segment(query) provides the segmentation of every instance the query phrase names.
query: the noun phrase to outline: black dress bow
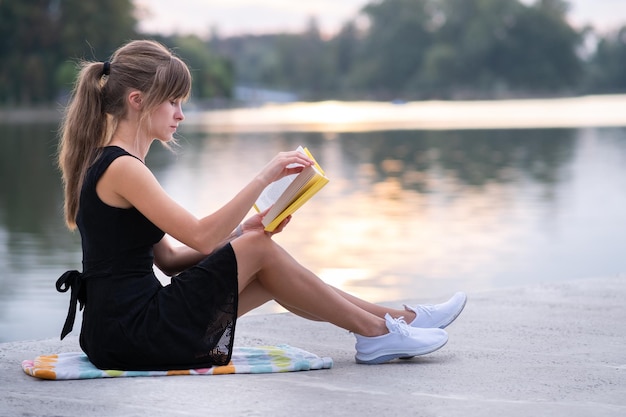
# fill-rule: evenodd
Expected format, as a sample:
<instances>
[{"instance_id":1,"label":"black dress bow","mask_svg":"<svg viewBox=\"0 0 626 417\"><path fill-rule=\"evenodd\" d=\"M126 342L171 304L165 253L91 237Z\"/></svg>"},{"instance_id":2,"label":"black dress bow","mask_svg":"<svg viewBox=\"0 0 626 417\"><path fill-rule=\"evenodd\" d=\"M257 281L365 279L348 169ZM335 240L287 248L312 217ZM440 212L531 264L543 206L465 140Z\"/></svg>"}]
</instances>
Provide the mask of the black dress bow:
<instances>
[{"instance_id":1,"label":"black dress bow","mask_svg":"<svg viewBox=\"0 0 626 417\"><path fill-rule=\"evenodd\" d=\"M80 304L80 310L83 310L85 298L84 295L84 291L82 287L83 276L78 270L72 270L64 273L56 282L56 288L58 292L66 292L71 289L71 295L68 313L61 334L61 340L69 333L72 331L75 320L76 312L76 305L78 301Z\"/></svg>"}]
</instances>

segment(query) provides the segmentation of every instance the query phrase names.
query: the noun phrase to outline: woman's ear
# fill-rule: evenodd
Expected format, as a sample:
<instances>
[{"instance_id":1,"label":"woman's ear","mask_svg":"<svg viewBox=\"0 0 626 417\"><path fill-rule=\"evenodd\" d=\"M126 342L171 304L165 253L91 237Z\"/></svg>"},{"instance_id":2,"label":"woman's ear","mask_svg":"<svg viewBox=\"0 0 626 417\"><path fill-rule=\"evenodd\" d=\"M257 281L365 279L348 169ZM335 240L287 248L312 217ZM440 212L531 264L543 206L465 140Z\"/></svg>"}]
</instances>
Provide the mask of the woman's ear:
<instances>
[{"instance_id":1,"label":"woman's ear","mask_svg":"<svg viewBox=\"0 0 626 417\"><path fill-rule=\"evenodd\" d=\"M141 92L137 90L132 90L128 95L128 103L130 107L131 108L137 111L141 111L142 101L142 94Z\"/></svg>"}]
</instances>

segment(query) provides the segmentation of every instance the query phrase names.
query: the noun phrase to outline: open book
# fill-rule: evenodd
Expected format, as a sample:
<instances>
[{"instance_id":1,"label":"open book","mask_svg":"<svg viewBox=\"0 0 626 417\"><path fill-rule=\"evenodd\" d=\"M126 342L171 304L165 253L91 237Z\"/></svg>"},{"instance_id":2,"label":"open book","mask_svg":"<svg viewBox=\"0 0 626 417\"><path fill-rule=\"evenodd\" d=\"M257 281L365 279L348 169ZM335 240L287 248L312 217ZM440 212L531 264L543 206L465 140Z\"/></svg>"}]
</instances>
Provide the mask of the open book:
<instances>
[{"instance_id":1,"label":"open book","mask_svg":"<svg viewBox=\"0 0 626 417\"><path fill-rule=\"evenodd\" d=\"M324 172L308 150L299 146L297 150L305 154L314 161L314 165L306 167L299 173L286 176L272 183L265 188L255 203L255 209L260 212L272 207L262 220L266 231L273 231L287 217L292 214L298 209L324 186L328 183L329 179L325 176Z\"/></svg>"}]
</instances>

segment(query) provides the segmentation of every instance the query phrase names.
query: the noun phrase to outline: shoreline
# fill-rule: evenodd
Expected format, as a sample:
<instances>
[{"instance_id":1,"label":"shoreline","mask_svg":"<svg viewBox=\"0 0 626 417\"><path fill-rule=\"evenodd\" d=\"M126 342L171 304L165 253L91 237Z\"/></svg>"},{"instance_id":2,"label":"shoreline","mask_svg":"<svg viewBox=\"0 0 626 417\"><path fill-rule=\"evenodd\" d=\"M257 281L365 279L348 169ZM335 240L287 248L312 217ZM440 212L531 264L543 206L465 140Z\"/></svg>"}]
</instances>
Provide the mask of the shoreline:
<instances>
[{"instance_id":1,"label":"shoreline","mask_svg":"<svg viewBox=\"0 0 626 417\"><path fill-rule=\"evenodd\" d=\"M269 105L253 109L218 110L207 112L188 112L185 123L214 132L304 131L313 132L355 132L393 130L445 130L500 129L567 128L602 127L617 127L626 126L626 95L609 95L551 99L498 100L488 101L432 101L397 103L381 102L347 102L333 101Z\"/></svg>"},{"instance_id":2,"label":"shoreline","mask_svg":"<svg viewBox=\"0 0 626 417\"><path fill-rule=\"evenodd\" d=\"M257 107L209 110L196 110L191 102L185 112L186 118L182 125L191 130L200 130L219 133L292 131L329 132L353 132L391 130L496 129L614 127L626 126L626 95L599 95L566 98L458 101L422 101L397 103L361 101L346 102L342 101L300 102L284 104L267 104ZM61 108L48 107L27 109L0 109L0 124L52 123L60 121L62 114Z\"/></svg>"},{"instance_id":3,"label":"shoreline","mask_svg":"<svg viewBox=\"0 0 626 417\"><path fill-rule=\"evenodd\" d=\"M0 108L0 124L10 125L15 124L26 124L30 123L34 124L47 123L56 123L60 121L62 116L62 109L51 107L35 108L28 108L8 109Z\"/></svg>"}]
</instances>

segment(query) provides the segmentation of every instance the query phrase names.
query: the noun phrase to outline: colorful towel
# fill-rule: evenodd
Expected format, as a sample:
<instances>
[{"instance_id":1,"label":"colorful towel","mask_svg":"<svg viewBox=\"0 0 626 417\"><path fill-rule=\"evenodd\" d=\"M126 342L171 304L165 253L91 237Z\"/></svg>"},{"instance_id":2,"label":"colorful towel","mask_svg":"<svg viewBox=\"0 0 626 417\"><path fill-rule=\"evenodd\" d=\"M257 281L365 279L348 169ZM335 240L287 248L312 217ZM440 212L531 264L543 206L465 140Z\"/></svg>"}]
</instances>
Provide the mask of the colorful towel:
<instances>
[{"instance_id":1,"label":"colorful towel","mask_svg":"<svg viewBox=\"0 0 626 417\"><path fill-rule=\"evenodd\" d=\"M332 359L327 357L320 357L304 350L287 345L277 346L245 347L234 348L231 362L227 365L201 369L161 371L135 371L101 370L94 366L83 352L73 352L39 356L32 360L26 360L22 362L23 371L31 376L43 379L56 380L87 379L121 377L192 375L212 375L242 373L254 374L259 373L288 372L324 369L330 369L333 364Z\"/></svg>"}]
</instances>

